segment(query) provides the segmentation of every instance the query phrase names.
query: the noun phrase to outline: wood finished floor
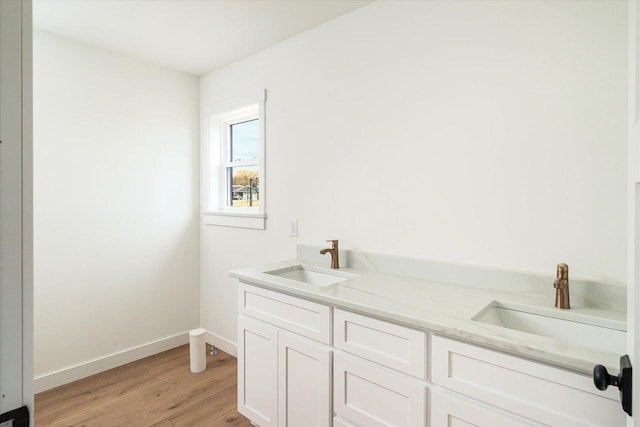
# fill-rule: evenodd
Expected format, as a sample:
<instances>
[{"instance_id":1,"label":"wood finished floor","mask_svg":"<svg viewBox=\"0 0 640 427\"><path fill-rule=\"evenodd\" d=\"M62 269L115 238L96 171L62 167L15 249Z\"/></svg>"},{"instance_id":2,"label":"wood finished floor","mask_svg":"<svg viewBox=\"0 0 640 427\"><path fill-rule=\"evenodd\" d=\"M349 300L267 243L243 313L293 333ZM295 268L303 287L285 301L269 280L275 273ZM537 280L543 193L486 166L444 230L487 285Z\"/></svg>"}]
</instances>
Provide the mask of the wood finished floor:
<instances>
[{"instance_id":1,"label":"wood finished floor","mask_svg":"<svg viewBox=\"0 0 640 427\"><path fill-rule=\"evenodd\" d=\"M57 388L40 393L35 396L35 426L147 426L176 427L185 426L230 427L251 427L250 421L236 411L237 387L237 362L235 358L221 351L214 357L207 354L207 370L198 374L191 374L189 367L189 347L184 345Z\"/></svg>"}]
</instances>

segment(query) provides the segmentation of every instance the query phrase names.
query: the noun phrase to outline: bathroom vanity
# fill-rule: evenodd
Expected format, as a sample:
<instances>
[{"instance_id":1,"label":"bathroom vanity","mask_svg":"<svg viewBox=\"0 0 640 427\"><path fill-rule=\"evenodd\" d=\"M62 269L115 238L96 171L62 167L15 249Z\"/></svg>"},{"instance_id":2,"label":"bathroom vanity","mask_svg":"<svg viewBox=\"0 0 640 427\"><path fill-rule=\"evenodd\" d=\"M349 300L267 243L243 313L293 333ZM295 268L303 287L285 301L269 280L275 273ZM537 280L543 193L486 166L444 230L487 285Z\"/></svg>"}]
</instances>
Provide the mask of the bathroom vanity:
<instances>
[{"instance_id":1,"label":"bathroom vanity","mask_svg":"<svg viewBox=\"0 0 640 427\"><path fill-rule=\"evenodd\" d=\"M594 364L603 363L615 373L619 357L624 350L624 290L613 285L572 282L572 310L564 311L553 308L553 278L382 256L348 253L350 268L335 270L319 268L311 250L299 249L311 261L293 261L232 271L231 275L239 279L238 358L238 410L259 426L361 426L455 427L460 426L624 426L626 417L620 406L617 390L598 391L590 374Z\"/></svg>"}]
</instances>

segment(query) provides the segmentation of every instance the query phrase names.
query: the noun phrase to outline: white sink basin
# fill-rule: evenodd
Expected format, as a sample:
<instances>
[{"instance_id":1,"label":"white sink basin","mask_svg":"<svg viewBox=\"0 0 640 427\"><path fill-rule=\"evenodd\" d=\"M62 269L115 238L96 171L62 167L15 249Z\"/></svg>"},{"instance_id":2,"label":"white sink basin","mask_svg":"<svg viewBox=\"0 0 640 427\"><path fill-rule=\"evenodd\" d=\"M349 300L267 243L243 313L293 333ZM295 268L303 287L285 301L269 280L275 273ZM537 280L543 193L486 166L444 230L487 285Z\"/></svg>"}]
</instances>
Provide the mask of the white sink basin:
<instances>
[{"instance_id":1,"label":"white sink basin","mask_svg":"<svg viewBox=\"0 0 640 427\"><path fill-rule=\"evenodd\" d=\"M565 311L494 301L474 316L472 320L554 339L564 345L576 345L598 350L611 352L622 355L626 353L626 322L590 316L569 311Z\"/></svg>"},{"instance_id":2,"label":"white sink basin","mask_svg":"<svg viewBox=\"0 0 640 427\"><path fill-rule=\"evenodd\" d=\"M329 269L325 269L314 267L297 265L280 269L264 272L267 274L322 287L327 286L353 278L358 277L358 275Z\"/></svg>"}]
</instances>

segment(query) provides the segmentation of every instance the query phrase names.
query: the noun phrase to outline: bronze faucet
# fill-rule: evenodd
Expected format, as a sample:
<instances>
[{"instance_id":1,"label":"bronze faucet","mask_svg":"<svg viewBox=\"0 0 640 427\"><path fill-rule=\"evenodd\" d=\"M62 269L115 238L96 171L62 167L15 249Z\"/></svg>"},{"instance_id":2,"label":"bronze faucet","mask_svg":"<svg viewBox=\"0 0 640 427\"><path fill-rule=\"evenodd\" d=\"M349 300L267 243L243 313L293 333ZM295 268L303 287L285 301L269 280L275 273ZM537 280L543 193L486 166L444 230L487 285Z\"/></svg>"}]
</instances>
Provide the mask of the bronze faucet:
<instances>
[{"instance_id":1,"label":"bronze faucet","mask_svg":"<svg viewBox=\"0 0 640 427\"><path fill-rule=\"evenodd\" d=\"M557 277L554 283L554 287L556 290L555 307L562 309L570 309L569 292L569 285L568 264L562 263L557 265Z\"/></svg>"},{"instance_id":2,"label":"bronze faucet","mask_svg":"<svg viewBox=\"0 0 640 427\"><path fill-rule=\"evenodd\" d=\"M327 242L331 242L332 243L332 247L330 248L324 249L320 251L320 254L325 255L323 254L330 253L331 255L331 268L334 269L339 269L339 265L338 244L338 240L327 240Z\"/></svg>"}]
</instances>

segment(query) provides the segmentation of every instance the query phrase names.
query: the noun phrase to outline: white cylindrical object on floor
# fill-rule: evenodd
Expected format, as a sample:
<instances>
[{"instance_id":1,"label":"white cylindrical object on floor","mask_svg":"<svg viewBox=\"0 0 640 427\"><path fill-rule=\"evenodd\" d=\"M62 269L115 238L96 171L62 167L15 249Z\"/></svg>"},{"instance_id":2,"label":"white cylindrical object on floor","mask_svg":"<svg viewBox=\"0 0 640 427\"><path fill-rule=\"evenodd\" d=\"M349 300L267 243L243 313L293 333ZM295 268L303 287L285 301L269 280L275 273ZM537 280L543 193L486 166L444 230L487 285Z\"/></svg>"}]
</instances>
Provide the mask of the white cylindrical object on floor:
<instances>
[{"instance_id":1,"label":"white cylindrical object on floor","mask_svg":"<svg viewBox=\"0 0 640 427\"><path fill-rule=\"evenodd\" d=\"M204 371L206 368L206 353L205 330L200 328L192 330L189 334L190 352L190 369L192 373L198 373Z\"/></svg>"}]
</instances>

